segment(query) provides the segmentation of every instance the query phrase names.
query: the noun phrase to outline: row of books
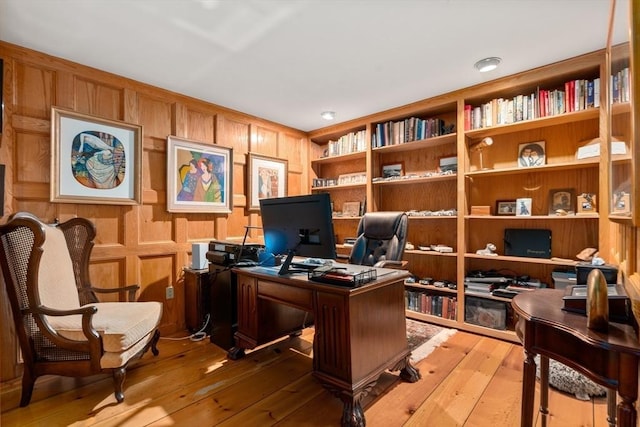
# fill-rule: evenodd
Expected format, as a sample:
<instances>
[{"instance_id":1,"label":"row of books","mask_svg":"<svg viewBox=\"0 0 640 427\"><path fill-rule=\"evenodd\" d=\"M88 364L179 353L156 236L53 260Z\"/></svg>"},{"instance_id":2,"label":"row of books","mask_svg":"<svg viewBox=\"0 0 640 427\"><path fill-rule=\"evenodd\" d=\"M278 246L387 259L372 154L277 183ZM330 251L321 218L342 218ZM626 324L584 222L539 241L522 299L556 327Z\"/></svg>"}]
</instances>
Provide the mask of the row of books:
<instances>
[{"instance_id":1,"label":"row of books","mask_svg":"<svg viewBox=\"0 0 640 427\"><path fill-rule=\"evenodd\" d=\"M630 102L630 91L629 72L629 68L627 67L611 75L611 102L614 103L626 102Z\"/></svg>"},{"instance_id":2,"label":"row of books","mask_svg":"<svg viewBox=\"0 0 640 427\"><path fill-rule=\"evenodd\" d=\"M451 133L454 131L454 125L447 125L444 120L437 118L422 119L415 117L411 117L398 121L391 121L377 124L372 137L372 148L401 144L414 141L422 140Z\"/></svg>"},{"instance_id":3,"label":"row of books","mask_svg":"<svg viewBox=\"0 0 640 427\"><path fill-rule=\"evenodd\" d=\"M432 315L452 320L456 319L457 311L457 299L455 296L451 296L432 294L424 291L412 290L407 289L405 292L406 307L408 310L420 313Z\"/></svg>"},{"instance_id":4,"label":"row of books","mask_svg":"<svg viewBox=\"0 0 640 427\"><path fill-rule=\"evenodd\" d=\"M495 98L479 106L465 105L464 115L465 119L464 126L465 130L472 130L507 124L544 117L584 110L590 108L599 107L600 91L600 79L596 78L592 80L578 79L565 82L563 88L548 90L538 88L532 93L519 95L509 98Z\"/></svg>"},{"instance_id":5,"label":"row of books","mask_svg":"<svg viewBox=\"0 0 640 427\"><path fill-rule=\"evenodd\" d=\"M337 141L329 141L327 147L326 153L324 157L334 156L366 151L366 133L365 129L360 131L354 132L341 136Z\"/></svg>"}]
</instances>

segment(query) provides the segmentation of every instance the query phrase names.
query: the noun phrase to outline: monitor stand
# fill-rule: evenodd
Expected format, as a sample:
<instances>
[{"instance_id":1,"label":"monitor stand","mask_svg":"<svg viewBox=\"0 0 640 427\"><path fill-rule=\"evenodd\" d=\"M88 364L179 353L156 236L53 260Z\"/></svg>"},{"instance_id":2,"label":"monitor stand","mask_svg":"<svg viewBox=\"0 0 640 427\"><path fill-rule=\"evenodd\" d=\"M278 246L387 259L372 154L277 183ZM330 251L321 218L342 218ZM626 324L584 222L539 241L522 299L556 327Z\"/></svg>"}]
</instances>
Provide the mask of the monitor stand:
<instances>
[{"instance_id":1,"label":"monitor stand","mask_svg":"<svg viewBox=\"0 0 640 427\"><path fill-rule=\"evenodd\" d=\"M280 270L278 271L278 275L288 275L294 273L299 273L306 272L306 270L296 269L290 269L290 266L293 258L295 254L295 250L289 250L286 258L281 266Z\"/></svg>"}]
</instances>

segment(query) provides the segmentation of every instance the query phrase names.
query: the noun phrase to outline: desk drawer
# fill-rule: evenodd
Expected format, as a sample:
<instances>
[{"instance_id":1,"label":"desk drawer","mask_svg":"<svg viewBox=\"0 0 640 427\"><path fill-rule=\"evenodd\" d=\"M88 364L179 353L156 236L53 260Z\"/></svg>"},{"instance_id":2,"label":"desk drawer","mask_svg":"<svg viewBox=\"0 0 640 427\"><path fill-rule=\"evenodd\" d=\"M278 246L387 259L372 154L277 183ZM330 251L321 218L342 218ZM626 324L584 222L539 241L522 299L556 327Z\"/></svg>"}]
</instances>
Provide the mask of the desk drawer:
<instances>
[{"instance_id":1,"label":"desk drawer","mask_svg":"<svg viewBox=\"0 0 640 427\"><path fill-rule=\"evenodd\" d=\"M273 282L258 280L258 296L297 307L307 311L312 311L312 290L304 289Z\"/></svg>"}]
</instances>

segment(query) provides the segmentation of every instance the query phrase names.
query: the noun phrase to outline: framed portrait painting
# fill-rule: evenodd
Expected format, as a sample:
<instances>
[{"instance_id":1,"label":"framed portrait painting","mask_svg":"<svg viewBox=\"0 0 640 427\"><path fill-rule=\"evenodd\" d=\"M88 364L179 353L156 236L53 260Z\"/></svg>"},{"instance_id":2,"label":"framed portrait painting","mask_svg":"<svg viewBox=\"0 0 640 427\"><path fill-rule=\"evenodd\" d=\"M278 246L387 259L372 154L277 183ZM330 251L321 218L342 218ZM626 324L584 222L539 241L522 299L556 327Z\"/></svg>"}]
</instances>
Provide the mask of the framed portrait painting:
<instances>
[{"instance_id":1,"label":"framed portrait painting","mask_svg":"<svg viewBox=\"0 0 640 427\"><path fill-rule=\"evenodd\" d=\"M232 148L211 144L202 143L173 136L168 136L167 141L167 208L168 212L215 213L230 213L233 207L232 180L233 152Z\"/></svg>"},{"instance_id":2,"label":"framed portrait painting","mask_svg":"<svg viewBox=\"0 0 640 427\"><path fill-rule=\"evenodd\" d=\"M142 126L88 115L52 106L51 135L51 171L50 202L79 203L133 205L141 204Z\"/></svg>"},{"instance_id":3,"label":"framed portrait painting","mask_svg":"<svg viewBox=\"0 0 640 427\"><path fill-rule=\"evenodd\" d=\"M287 184L288 164L287 160L265 156L253 153L248 153L248 178L249 210L260 210L259 200L264 198L285 197L287 194Z\"/></svg>"}]
</instances>

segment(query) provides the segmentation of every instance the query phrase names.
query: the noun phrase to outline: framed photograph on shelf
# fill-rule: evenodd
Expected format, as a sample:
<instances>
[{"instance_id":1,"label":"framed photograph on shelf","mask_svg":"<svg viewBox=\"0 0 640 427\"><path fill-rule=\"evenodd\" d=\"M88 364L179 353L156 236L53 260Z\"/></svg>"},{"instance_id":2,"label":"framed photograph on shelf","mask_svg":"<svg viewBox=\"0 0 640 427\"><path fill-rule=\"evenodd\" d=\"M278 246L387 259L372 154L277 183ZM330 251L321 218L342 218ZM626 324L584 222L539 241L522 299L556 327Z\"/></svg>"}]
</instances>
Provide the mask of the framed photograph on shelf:
<instances>
[{"instance_id":1,"label":"framed photograph on shelf","mask_svg":"<svg viewBox=\"0 0 640 427\"><path fill-rule=\"evenodd\" d=\"M184 212L231 213L233 205L232 183L233 173L233 149L217 145L202 143L173 136L168 136L167 141L167 211L172 212Z\"/></svg>"},{"instance_id":2,"label":"framed photograph on shelf","mask_svg":"<svg viewBox=\"0 0 640 427\"><path fill-rule=\"evenodd\" d=\"M501 216L516 216L516 200L497 200L496 203L496 215Z\"/></svg>"},{"instance_id":3,"label":"framed photograph on shelf","mask_svg":"<svg viewBox=\"0 0 640 427\"><path fill-rule=\"evenodd\" d=\"M52 106L51 127L51 157L50 202L128 205L138 205L141 201L142 126L88 115Z\"/></svg>"},{"instance_id":4,"label":"framed photograph on shelf","mask_svg":"<svg viewBox=\"0 0 640 427\"><path fill-rule=\"evenodd\" d=\"M549 191L549 203L548 215L560 215L575 214L575 204L576 198L574 188L568 189L553 189Z\"/></svg>"},{"instance_id":5,"label":"framed photograph on shelf","mask_svg":"<svg viewBox=\"0 0 640 427\"><path fill-rule=\"evenodd\" d=\"M360 216L361 210L361 206L360 202L355 201L355 202L343 202L342 216L345 217L356 217Z\"/></svg>"},{"instance_id":6,"label":"framed photograph on shelf","mask_svg":"<svg viewBox=\"0 0 640 427\"><path fill-rule=\"evenodd\" d=\"M287 194L287 184L288 160L265 156L253 153L248 153L248 176L247 181L249 185L249 201L248 210L260 210L259 200L264 198L285 197Z\"/></svg>"},{"instance_id":7,"label":"framed photograph on shelf","mask_svg":"<svg viewBox=\"0 0 640 427\"><path fill-rule=\"evenodd\" d=\"M613 193L612 208L612 213L620 215L627 215L631 213L630 200L630 193L623 191L618 191Z\"/></svg>"},{"instance_id":8,"label":"framed photograph on shelf","mask_svg":"<svg viewBox=\"0 0 640 427\"><path fill-rule=\"evenodd\" d=\"M516 216L532 216L531 210L532 204L532 199L530 198L518 198L516 201Z\"/></svg>"},{"instance_id":9,"label":"framed photograph on shelf","mask_svg":"<svg viewBox=\"0 0 640 427\"><path fill-rule=\"evenodd\" d=\"M397 163L382 165L382 178L390 178L401 177L403 174L403 165L402 161Z\"/></svg>"},{"instance_id":10,"label":"framed photograph on shelf","mask_svg":"<svg viewBox=\"0 0 640 427\"><path fill-rule=\"evenodd\" d=\"M576 214L589 214L597 212L597 198L596 194L590 193L583 193L577 196Z\"/></svg>"},{"instance_id":11,"label":"framed photograph on shelf","mask_svg":"<svg viewBox=\"0 0 640 427\"><path fill-rule=\"evenodd\" d=\"M527 143L519 144L518 151L518 158L517 163L520 168L541 166L546 164L546 160L545 141L536 141Z\"/></svg>"}]
</instances>

